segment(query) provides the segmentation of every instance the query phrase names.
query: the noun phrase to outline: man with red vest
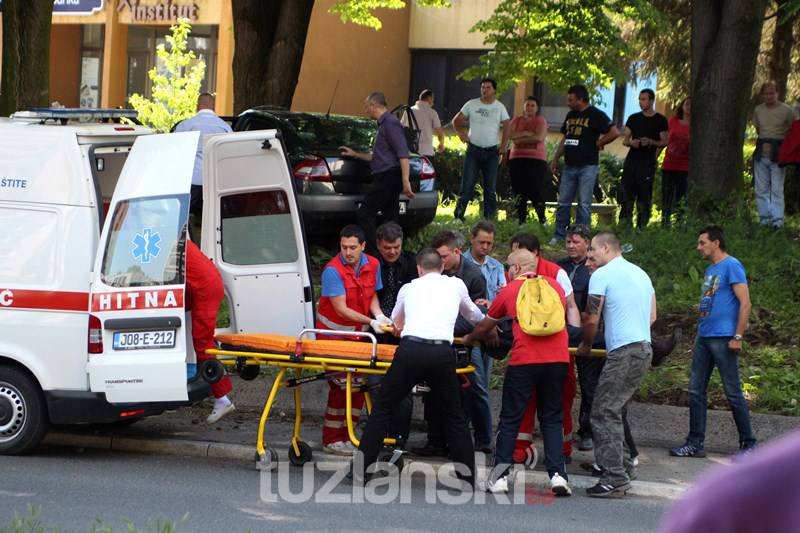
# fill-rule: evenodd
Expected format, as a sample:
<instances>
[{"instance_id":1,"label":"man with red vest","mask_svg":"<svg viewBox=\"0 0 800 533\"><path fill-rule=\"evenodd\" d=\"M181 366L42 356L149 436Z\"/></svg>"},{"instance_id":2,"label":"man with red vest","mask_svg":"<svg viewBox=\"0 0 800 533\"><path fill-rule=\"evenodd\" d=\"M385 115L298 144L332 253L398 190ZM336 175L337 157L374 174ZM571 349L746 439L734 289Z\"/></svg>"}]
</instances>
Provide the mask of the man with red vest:
<instances>
[{"instance_id":1,"label":"man with red vest","mask_svg":"<svg viewBox=\"0 0 800 533\"><path fill-rule=\"evenodd\" d=\"M577 307L571 282L566 272L555 263L541 257L539 238L532 234L522 234L514 237L511 244L512 252L521 249L530 251L535 256L535 274L555 279L564 292L565 296L568 325L580 327L581 323L580 313ZM571 411L577 390L577 383L574 357L570 357L569 365L562 391L563 411L563 453L567 462L571 462L572 448L572 437L573 423ZM529 449L533 441L533 432L535 424L537 397L535 393L531 398L520 425L513 456L515 462L524 462Z\"/></svg>"},{"instance_id":2,"label":"man with red vest","mask_svg":"<svg viewBox=\"0 0 800 533\"><path fill-rule=\"evenodd\" d=\"M219 307L224 296L223 282L219 273L214 265L202 252L195 243L186 239L186 295L185 310L191 313L193 346L198 364L215 357L206 354L206 350L214 347L215 326ZM215 400L211 414L207 418L207 423L211 424L216 422L236 408L227 395L232 391L232 384L227 374L218 382L210 385Z\"/></svg>"},{"instance_id":3,"label":"man with red vest","mask_svg":"<svg viewBox=\"0 0 800 533\"><path fill-rule=\"evenodd\" d=\"M365 232L357 225L347 225L340 231L340 253L326 264L322 274L322 285L316 324L317 328L341 331L360 332L366 331L371 327L377 333L383 333L382 326L392 322L381 311L377 291L382 289L380 265L377 259L364 253L365 243ZM351 455L356 449L350 441L346 421L346 393L341 379L331 377L328 381L330 388L323 428L323 450L340 455ZM364 402L364 394L359 392L352 395L352 418L354 425L358 422ZM352 337L339 337L331 336L326 338L354 339Z\"/></svg>"}]
</instances>

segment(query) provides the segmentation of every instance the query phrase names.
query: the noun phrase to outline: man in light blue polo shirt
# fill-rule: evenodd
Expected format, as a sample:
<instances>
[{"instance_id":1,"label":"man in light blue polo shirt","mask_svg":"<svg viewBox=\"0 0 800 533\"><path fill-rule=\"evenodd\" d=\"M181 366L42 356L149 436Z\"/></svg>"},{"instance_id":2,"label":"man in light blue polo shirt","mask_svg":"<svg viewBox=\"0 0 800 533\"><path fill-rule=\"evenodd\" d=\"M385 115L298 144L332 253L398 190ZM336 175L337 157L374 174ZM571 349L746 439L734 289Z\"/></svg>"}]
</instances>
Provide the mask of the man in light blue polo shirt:
<instances>
[{"instance_id":1,"label":"man in light blue polo shirt","mask_svg":"<svg viewBox=\"0 0 800 533\"><path fill-rule=\"evenodd\" d=\"M470 386L466 391L464 402L475 432L475 449L491 453L492 422L491 405L489 394L489 383L492 367L492 358L482 352L480 345L472 348L471 361L476 369ZM505 270L502 264L491 256L496 229L493 223L483 220L475 224L471 233L471 248L462 255L468 261L479 267L486 282L486 298L475 299L475 303L488 308L501 288L506 287Z\"/></svg>"},{"instance_id":2,"label":"man in light blue polo shirt","mask_svg":"<svg viewBox=\"0 0 800 533\"><path fill-rule=\"evenodd\" d=\"M623 258L618 238L612 232L600 232L592 240L588 255L598 266L589 281L586 317L583 326L583 338L575 356L588 356L602 314L604 319L607 356L605 365L599 379L590 418L595 444L595 457L603 472L599 482L587 490L588 495L594 497L621 497L629 490L635 467L625 451L622 410L630 400L650 366L652 355L650 328L656 317L656 300L651 280L643 270Z\"/></svg>"},{"instance_id":3,"label":"man in light blue polo shirt","mask_svg":"<svg viewBox=\"0 0 800 533\"><path fill-rule=\"evenodd\" d=\"M177 124L174 131L179 132L200 131L200 135L196 152L192 178L190 205L190 214L194 216L195 223L199 224L202 214L203 198L202 191L203 145L204 137L209 134L226 133L232 131L231 127L215 114L215 97L211 93L205 92L199 95L197 105L197 114ZM199 234L196 241L199 245Z\"/></svg>"}]
</instances>

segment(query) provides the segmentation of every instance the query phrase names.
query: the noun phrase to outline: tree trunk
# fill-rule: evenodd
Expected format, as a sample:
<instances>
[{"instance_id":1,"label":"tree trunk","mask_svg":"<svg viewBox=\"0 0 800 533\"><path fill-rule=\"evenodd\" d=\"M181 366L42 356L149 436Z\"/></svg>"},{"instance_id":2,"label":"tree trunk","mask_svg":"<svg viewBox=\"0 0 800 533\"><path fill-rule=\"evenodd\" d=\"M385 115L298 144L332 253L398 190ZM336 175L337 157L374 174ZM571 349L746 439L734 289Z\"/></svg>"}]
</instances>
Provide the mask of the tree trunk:
<instances>
[{"instance_id":1,"label":"tree trunk","mask_svg":"<svg viewBox=\"0 0 800 533\"><path fill-rule=\"evenodd\" d=\"M692 104L690 162L690 202L694 212L707 214L710 209L724 207L727 200L733 200L732 194L742 189L743 156L742 151L748 108L767 0L701 0L692 2Z\"/></svg>"},{"instance_id":2,"label":"tree trunk","mask_svg":"<svg viewBox=\"0 0 800 533\"><path fill-rule=\"evenodd\" d=\"M238 113L255 105L271 105L290 108L302 62L304 47L314 0L232 0L235 46L233 62L234 96L234 112Z\"/></svg>"},{"instance_id":3,"label":"tree trunk","mask_svg":"<svg viewBox=\"0 0 800 533\"><path fill-rule=\"evenodd\" d=\"M0 85L0 115L6 116L18 110L47 106L49 98L49 55L53 0L2 0L2 81Z\"/></svg>"},{"instance_id":4,"label":"tree trunk","mask_svg":"<svg viewBox=\"0 0 800 533\"><path fill-rule=\"evenodd\" d=\"M782 23L778 19L772 39L772 47L768 65L769 79L776 81L779 98L785 101L787 94L787 84L788 78L791 68L791 54L795 43L794 26L798 19L798 15L796 12ZM786 3L785 0L778 3L778 7L783 7Z\"/></svg>"}]
</instances>

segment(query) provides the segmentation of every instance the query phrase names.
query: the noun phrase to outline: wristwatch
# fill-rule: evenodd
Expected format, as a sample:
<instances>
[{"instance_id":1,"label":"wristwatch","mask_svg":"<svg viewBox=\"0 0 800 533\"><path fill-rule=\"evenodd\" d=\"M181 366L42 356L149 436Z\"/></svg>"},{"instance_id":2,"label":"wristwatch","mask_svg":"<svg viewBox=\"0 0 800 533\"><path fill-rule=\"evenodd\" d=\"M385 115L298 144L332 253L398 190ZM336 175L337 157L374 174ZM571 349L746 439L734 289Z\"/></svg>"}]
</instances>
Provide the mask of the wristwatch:
<instances>
[{"instance_id":1,"label":"wristwatch","mask_svg":"<svg viewBox=\"0 0 800 533\"><path fill-rule=\"evenodd\" d=\"M743 337L743 336L739 334L735 334L733 337L733 340L738 341L742 341Z\"/></svg>"}]
</instances>

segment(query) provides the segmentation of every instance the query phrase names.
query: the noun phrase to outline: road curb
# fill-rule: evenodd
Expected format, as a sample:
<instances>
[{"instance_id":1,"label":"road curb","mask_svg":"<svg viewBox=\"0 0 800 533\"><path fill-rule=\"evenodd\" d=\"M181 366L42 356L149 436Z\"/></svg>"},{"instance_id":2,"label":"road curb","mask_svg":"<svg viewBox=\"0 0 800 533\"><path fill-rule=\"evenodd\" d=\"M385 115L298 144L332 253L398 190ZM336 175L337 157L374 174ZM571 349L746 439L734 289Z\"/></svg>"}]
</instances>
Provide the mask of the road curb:
<instances>
[{"instance_id":1,"label":"road curb","mask_svg":"<svg viewBox=\"0 0 800 533\"><path fill-rule=\"evenodd\" d=\"M83 448L132 453L138 453L233 460L254 464L254 447L240 444L180 439L152 439L106 435L93 435L55 432L47 434L43 444L73 448ZM674 500L680 499L690 486L685 484L644 481L633 481L628 496ZM591 487L597 483L597 478L579 475L571 475L569 482L574 491ZM549 478L545 472L529 470L524 470L525 483L548 486ZM314 458L318 461L336 461L344 463L350 462L348 458L314 450ZM409 462L421 462L430 465L437 471L446 463L442 461L423 461L409 457ZM478 471L478 479L485 479L489 470L482 466ZM270 442L271 446L280 449L288 448L288 443ZM287 460L284 455L279 461Z\"/></svg>"}]
</instances>

